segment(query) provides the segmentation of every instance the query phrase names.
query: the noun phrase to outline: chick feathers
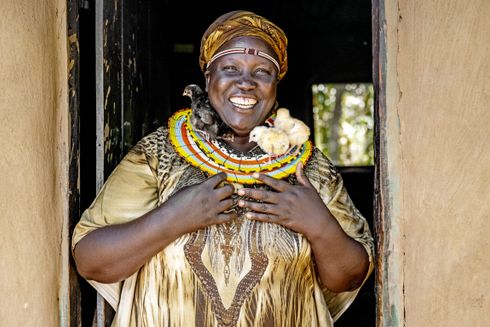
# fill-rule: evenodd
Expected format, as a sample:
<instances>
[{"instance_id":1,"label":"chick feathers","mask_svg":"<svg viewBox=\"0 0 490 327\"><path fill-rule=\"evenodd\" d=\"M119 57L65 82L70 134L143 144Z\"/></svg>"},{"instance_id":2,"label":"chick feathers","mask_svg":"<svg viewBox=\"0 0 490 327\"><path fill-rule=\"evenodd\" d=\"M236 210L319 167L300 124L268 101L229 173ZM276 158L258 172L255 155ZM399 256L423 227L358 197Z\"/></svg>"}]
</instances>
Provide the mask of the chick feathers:
<instances>
[{"instance_id":1,"label":"chick feathers","mask_svg":"<svg viewBox=\"0 0 490 327\"><path fill-rule=\"evenodd\" d=\"M287 134L290 147L302 145L303 143L307 141L310 135L310 129L305 123L298 119L291 117L289 110L285 108L279 108L277 111L275 120L274 121L274 127L281 130Z\"/></svg>"},{"instance_id":2,"label":"chick feathers","mask_svg":"<svg viewBox=\"0 0 490 327\"><path fill-rule=\"evenodd\" d=\"M306 142L310 135L310 129L305 123L298 119L291 117L288 109L284 108L277 109L277 111L273 126L268 127L264 126L257 126L251 131L249 141L252 142L256 142L259 147L270 156L277 156L285 153L295 146L299 146ZM298 147L295 152L299 152L299 147Z\"/></svg>"},{"instance_id":3,"label":"chick feathers","mask_svg":"<svg viewBox=\"0 0 490 327\"><path fill-rule=\"evenodd\" d=\"M199 86L195 84L191 84L186 86L182 95L190 97L191 101L191 111L190 122L194 130L201 133L207 140L216 138L219 130L220 119L218 115L211 106L207 96Z\"/></svg>"},{"instance_id":4,"label":"chick feathers","mask_svg":"<svg viewBox=\"0 0 490 327\"><path fill-rule=\"evenodd\" d=\"M289 144L288 135L283 131L277 128L273 127L260 126L256 126L250 133L249 142L254 142L266 153L270 156L275 156L280 155L286 152L289 148Z\"/></svg>"}]
</instances>

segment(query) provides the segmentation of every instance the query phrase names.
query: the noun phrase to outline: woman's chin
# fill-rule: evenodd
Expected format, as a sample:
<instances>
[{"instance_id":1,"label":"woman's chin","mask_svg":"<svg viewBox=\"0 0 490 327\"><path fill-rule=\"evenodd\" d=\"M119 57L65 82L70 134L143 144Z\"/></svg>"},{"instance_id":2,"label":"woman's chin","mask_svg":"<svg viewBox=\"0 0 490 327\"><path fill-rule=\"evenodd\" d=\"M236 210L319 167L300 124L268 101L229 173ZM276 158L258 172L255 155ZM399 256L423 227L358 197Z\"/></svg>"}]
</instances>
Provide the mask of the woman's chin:
<instances>
[{"instance_id":1,"label":"woman's chin","mask_svg":"<svg viewBox=\"0 0 490 327\"><path fill-rule=\"evenodd\" d=\"M234 124L227 124L236 136L248 136L253 127L248 126L242 126Z\"/></svg>"},{"instance_id":2,"label":"woman's chin","mask_svg":"<svg viewBox=\"0 0 490 327\"><path fill-rule=\"evenodd\" d=\"M231 128L236 136L245 137L245 136L249 136L250 133L253 128L253 127L236 128L232 127Z\"/></svg>"},{"instance_id":3,"label":"woman's chin","mask_svg":"<svg viewBox=\"0 0 490 327\"><path fill-rule=\"evenodd\" d=\"M243 131L245 130L239 130L233 129L233 134L234 132L235 136L242 137L248 136L250 133L250 131L249 130Z\"/></svg>"}]
</instances>

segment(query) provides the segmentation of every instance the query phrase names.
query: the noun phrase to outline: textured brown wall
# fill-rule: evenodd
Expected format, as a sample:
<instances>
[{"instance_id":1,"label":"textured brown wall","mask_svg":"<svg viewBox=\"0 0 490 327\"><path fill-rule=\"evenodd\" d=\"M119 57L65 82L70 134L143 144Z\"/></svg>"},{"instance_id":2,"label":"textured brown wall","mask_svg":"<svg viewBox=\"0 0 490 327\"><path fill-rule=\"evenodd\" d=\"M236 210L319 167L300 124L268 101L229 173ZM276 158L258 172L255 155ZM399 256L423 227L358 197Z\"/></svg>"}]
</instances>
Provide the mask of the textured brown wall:
<instances>
[{"instance_id":1,"label":"textured brown wall","mask_svg":"<svg viewBox=\"0 0 490 327\"><path fill-rule=\"evenodd\" d=\"M0 252L0 326L56 326L60 324L60 303L57 299L66 297L63 284L65 274L66 252L62 248L66 213L67 135L66 20L65 1L53 0L1 0L0 5L0 163Z\"/></svg>"},{"instance_id":2,"label":"textured brown wall","mask_svg":"<svg viewBox=\"0 0 490 327\"><path fill-rule=\"evenodd\" d=\"M391 190L392 212L399 244L393 246L399 253L397 265L393 266L401 284L395 287L403 293L404 319L400 319L400 325L413 326L487 326L490 319L490 186L490 11L490 0L465 1L453 0L398 0L398 7L391 1L386 1L388 25L393 37L388 39L389 48L388 61L392 66L388 74L391 90L389 95L387 120L389 165L391 172Z\"/></svg>"}]
</instances>

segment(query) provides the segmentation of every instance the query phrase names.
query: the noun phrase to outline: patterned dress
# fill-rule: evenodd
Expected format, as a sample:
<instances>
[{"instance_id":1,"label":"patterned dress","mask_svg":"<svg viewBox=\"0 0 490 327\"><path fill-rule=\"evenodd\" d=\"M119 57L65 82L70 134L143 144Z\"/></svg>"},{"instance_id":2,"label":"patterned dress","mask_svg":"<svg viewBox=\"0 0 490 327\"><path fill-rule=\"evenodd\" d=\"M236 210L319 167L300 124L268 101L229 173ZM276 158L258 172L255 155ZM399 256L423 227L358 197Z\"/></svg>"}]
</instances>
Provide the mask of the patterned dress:
<instances>
[{"instance_id":1,"label":"patterned dress","mask_svg":"<svg viewBox=\"0 0 490 327\"><path fill-rule=\"evenodd\" d=\"M238 218L225 224L211 226L182 236L158 253L130 277L120 283L108 284L89 281L116 311L112 326L290 326L331 326L353 301L359 290L335 294L320 287L309 242L303 235L276 224L247 220L240 208L236 207ZM174 193L184 187L205 181L210 175L182 158L169 140L169 130L163 127L141 140L124 158L109 178L93 203L83 214L74 231L72 242L73 248L87 233L104 226L129 222L162 204ZM369 255L370 263L369 274L372 270L373 241L366 221L354 206L343 185L342 178L329 160L318 150L314 148L305 169L305 173L331 212L348 235L362 244ZM291 183L297 183L293 174L285 178Z\"/></svg>"}]
</instances>

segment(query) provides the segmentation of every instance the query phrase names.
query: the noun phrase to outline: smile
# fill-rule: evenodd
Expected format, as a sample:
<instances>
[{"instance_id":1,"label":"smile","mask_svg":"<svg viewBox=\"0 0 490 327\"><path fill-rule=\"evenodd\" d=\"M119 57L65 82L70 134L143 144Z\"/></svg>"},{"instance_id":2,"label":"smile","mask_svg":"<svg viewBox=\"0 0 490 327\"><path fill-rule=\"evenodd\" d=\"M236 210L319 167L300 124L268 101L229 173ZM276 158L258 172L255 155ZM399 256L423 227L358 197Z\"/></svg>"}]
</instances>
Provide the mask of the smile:
<instances>
[{"instance_id":1,"label":"smile","mask_svg":"<svg viewBox=\"0 0 490 327\"><path fill-rule=\"evenodd\" d=\"M240 97L231 97L229 100L234 106L239 108L242 109L250 109L254 107L257 102L257 100L252 98Z\"/></svg>"}]
</instances>

